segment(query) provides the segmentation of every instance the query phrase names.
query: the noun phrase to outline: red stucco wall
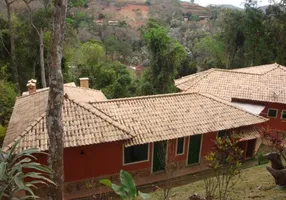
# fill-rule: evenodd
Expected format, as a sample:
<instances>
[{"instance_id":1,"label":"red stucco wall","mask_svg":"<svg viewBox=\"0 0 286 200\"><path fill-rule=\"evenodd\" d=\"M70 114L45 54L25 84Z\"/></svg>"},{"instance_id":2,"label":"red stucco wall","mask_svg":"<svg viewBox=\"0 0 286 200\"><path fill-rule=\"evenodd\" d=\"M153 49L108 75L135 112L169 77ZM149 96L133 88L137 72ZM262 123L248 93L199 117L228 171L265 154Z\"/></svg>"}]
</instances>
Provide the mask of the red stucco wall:
<instances>
[{"instance_id":1,"label":"red stucco wall","mask_svg":"<svg viewBox=\"0 0 286 200\"><path fill-rule=\"evenodd\" d=\"M211 132L213 133L208 133L203 135L202 147L201 152L201 158L204 158L207 154L213 150L214 142L215 138L216 140L217 132Z\"/></svg>"},{"instance_id":2,"label":"red stucco wall","mask_svg":"<svg viewBox=\"0 0 286 200\"><path fill-rule=\"evenodd\" d=\"M133 164L123 166L123 160L122 153L123 155L122 147L122 143L118 142L111 143L106 143L94 145L85 146L73 148L66 148L64 156L65 156L65 163L64 161L65 169L65 180L66 182L96 177L114 174L119 173L121 169L129 171L147 168L151 168L151 153L150 153L152 149L150 144L149 153L149 161ZM81 155L81 151L85 152Z\"/></svg>"},{"instance_id":3,"label":"red stucco wall","mask_svg":"<svg viewBox=\"0 0 286 200\"><path fill-rule=\"evenodd\" d=\"M177 145L176 147L177 143L177 139L169 140L168 143L168 162L171 163L169 162L180 161L185 161L187 156L188 146L188 137L185 137L184 142L184 153L179 155L176 155Z\"/></svg>"},{"instance_id":4,"label":"red stucco wall","mask_svg":"<svg viewBox=\"0 0 286 200\"><path fill-rule=\"evenodd\" d=\"M86 146L70 148L65 148L64 153L64 162L65 182L75 181L97 177L99 177L116 174L122 169L130 172L142 169L149 169L151 172L152 162L152 158L153 144L149 144L149 157L148 161L133 164L123 165L123 147L122 142L113 142L111 143L106 143ZM168 141L168 155L167 159L169 163L175 161L187 161L188 149L189 137L185 137L184 153L181 155L176 155L176 146L177 140L175 139ZM215 132L203 134L201 148L201 154L200 156L202 160L209 152L213 150L213 143L217 135L218 134ZM41 163L46 164L46 156L42 156L38 159Z\"/></svg>"},{"instance_id":5,"label":"red stucco wall","mask_svg":"<svg viewBox=\"0 0 286 200\"><path fill-rule=\"evenodd\" d=\"M268 120L263 126L269 126L275 130L286 131L286 121L285 119L281 119L281 114L282 110L286 110L286 104L270 103L265 103L265 109L259 114L262 116L268 118L267 115L269 107L270 108L279 110L276 118L269 118L269 122Z\"/></svg>"},{"instance_id":6,"label":"red stucco wall","mask_svg":"<svg viewBox=\"0 0 286 200\"><path fill-rule=\"evenodd\" d=\"M105 143L93 145L70 148L64 148L64 170L65 182L75 181L85 179L102 176L115 174L119 173L121 169L128 171L130 171L148 168L151 169L152 144L149 145L149 160L145 162L138 163L126 165L123 165L122 148L122 143L118 142L113 142L111 143ZM47 157L44 155L39 155L39 162L43 164L47 164Z\"/></svg>"}]
</instances>

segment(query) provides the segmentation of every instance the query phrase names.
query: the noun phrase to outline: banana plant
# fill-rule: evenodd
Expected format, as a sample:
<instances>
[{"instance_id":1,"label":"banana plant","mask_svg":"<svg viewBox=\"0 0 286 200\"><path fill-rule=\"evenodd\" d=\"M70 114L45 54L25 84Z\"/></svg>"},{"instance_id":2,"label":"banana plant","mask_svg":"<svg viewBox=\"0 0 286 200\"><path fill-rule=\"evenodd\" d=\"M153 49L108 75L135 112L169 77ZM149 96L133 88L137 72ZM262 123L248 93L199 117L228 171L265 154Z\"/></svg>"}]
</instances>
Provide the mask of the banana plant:
<instances>
[{"instance_id":1,"label":"banana plant","mask_svg":"<svg viewBox=\"0 0 286 200\"><path fill-rule=\"evenodd\" d=\"M138 198L138 197L142 199L146 199L150 198L150 195L142 192L138 191L138 195L137 192L136 186L132 177L129 173L123 170L121 170L120 173L120 179L121 185L117 185L113 183L108 179L103 179L99 181L102 184L110 188L118 195L124 200L134 200Z\"/></svg>"},{"instance_id":2,"label":"banana plant","mask_svg":"<svg viewBox=\"0 0 286 200\"><path fill-rule=\"evenodd\" d=\"M39 152L37 148L32 148L21 151L18 151L17 148L19 141L18 141L7 151L0 150L0 199L18 200L31 199L35 199L40 198L34 194L33 190L38 189L37 186L42 185L54 184L54 182L48 178L54 173L49 167L42 165L37 162L37 158L33 155L38 154L46 154L42 152ZM19 191L23 191L27 194L23 197L23 196L19 197L18 195Z\"/></svg>"}]
</instances>

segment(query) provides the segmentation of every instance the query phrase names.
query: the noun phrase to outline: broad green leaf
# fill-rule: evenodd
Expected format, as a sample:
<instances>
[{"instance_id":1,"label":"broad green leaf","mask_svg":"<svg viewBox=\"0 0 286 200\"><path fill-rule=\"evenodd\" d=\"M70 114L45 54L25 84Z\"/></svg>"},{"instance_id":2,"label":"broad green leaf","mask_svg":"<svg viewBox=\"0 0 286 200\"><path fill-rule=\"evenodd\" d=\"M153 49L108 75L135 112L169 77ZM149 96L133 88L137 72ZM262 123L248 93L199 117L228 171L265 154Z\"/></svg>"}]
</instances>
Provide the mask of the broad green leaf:
<instances>
[{"instance_id":1,"label":"broad green leaf","mask_svg":"<svg viewBox=\"0 0 286 200\"><path fill-rule=\"evenodd\" d=\"M22 173L21 172L17 173L14 177L14 181L19 188L24 187L24 183L22 177L20 176L18 176Z\"/></svg>"},{"instance_id":2,"label":"broad green leaf","mask_svg":"<svg viewBox=\"0 0 286 200\"><path fill-rule=\"evenodd\" d=\"M30 158L25 158L21 160L16 163L15 166L18 166L24 163L28 163L32 161Z\"/></svg>"},{"instance_id":3,"label":"broad green leaf","mask_svg":"<svg viewBox=\"0 0 286 200\"><path fill-rule=\"evenodd\" d=\"M38 198L40 197L29 195L28 197L26 194L26 196L18 198L18 200L29 200L37 198Z\"/></svg>"},{"instance_id":4,"label":"broad green leaf","mask_svg":"<svg viewBox=\"0 0 286 200\"><path fill-rule=\"evenodd\" d=\"M31 196L32 194L33 198L38 198L39 198L39 197L35 195L33 191L28 187L26 186L24 186L20 188L13 193L16 194L20 191L23 190L29 193L30 193Z\"/></svg>"},{"instance_id":5,"label":"broad green leaf","mask_svg":"<svg viewBox=\"0 0 286 200\"><path fill-rule=\"evenodd\" d=\"M103 179L99 181L100 183L110 188L112 188L112 182L108 179Z\"/></svg>"},{"instance_id":6,"label":"broad green leaf","mask_svg":"<svg viewBox=\"0 0 286 200\"><path fill-rule=\"evenodd\" d=\"M120 179L122 187L127 193L130 197L135 198L136 196L136 187L133 179L131 175L127 172L123 170L121 170L120 173Z\"/></svg>"},{"instance_id":7,"label":"broad green leaf","mask_svg":"<svg viewBox=\"0 0 286 200\"><path fill-rule=\"evenodd\" d=\"M56 184L50 179L44 176L40 173L32 172L28 172L30 173L26 173L23 177L24 178L30 177L31 178L40 179L50 183L54 185Z\"/></svg>"},{"instance_id":8,"label":"broad green leaf","mask_svg":"<svg viewBox=\"0 0 286 200\"><path fill-rule=\"evenodd\" d=\"M48 173L49 174L53 173L53 170L46 166L44 166L38 163L32 162L34 163L26 163L21 166L24 168L31 169L35 169L39 171Z\"/></svg>"},{"instance_id":9,"label":"broad green leaf","mask_svg":"<svg viewBox=\"0 0 286 200\"><path fill-rule=\"evenodd\" d=\"M140 192L139 190L138 192L139 196L143 199L149 199L150 198L150 194Z\"/></svg>"},{"instance_id":10,"label":"broad green leaf","mask_svg":"<svg viewBox=\"0 0 286 200\"><path fill-rule=\"evenodd\" d=\"M6 172L7 164L6 162L1 162L0 165L0 182L2 180L5 173Z\"/></svg>"},{"instance_id":11,"label":"broad green leaf","mask_svg":"<svg viewBox=\"0 0 286 200\"><path fill-rule=\"evenodd\" d=\"M126 192L122 186L119 186L115 184L112 184L112 187L113 191L121 197L121 199L128 199L128 197L126 193Z\"/></svg>"},{"instance_id":12,"label":"broad green leaf","mask_svg":"<svg viewBox=\"0 0 286 200\"><path fill-rule=\"evenodd\" d=\"M19 153L18 155L22 156L23 155L37 153L40 151L36 148L29 148L31 149L26 149L20 152Z\"/></svg>"},{"instance_id":13,"label":"broad green leaf","mask_svg":"<svg viewBox=\"0 0 286 200\"><path fill-rule=\"evenodd\" d=\"M8 158L6 158L10 160L11 159L13 154L15 154L16 147L17 147L20 141L21 140L17 140L13 145L8 153Z\"/></svg>"}]
</instances>

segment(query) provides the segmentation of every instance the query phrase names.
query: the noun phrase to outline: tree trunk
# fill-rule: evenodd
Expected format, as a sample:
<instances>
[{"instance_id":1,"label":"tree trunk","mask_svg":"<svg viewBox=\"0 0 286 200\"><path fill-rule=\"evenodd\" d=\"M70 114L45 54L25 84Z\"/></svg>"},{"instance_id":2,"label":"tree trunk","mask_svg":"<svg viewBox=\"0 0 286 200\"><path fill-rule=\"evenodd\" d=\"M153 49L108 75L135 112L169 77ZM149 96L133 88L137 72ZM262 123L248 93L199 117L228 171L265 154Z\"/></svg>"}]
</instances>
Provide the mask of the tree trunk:
<instances>
[{"instance_id":1,"label":"tree trunk","mask_svg":"<svg viewBox=\"0 0 286 200\"><path fill-rule=\"evenodd\" d=\"M13 26L11 20L11 5L13 2L14 1L9 2L9 0L5 0L7 11L8 23L10 39L10 51L11 61L10 63L13 75L13 79L17 90L20 92L19 82L19 78L17 66L16 62L15 47L15 36Z\"/></svg>"},{"instance_id":2,"label":"tree trunk","mask_svg":"<svg viewBox=\"0 0 286 200\"><path fill-rule=\"evenodd\" d=\"M54 172L52 179L57 185L50 188L49 197L50 200L60 200L64 199L64 170L63 161L64 135L62 123L62 117L63 95L64 94L63 87L63 79L61 67L62 54L64 37L65 29L65 24L67 5L67 0L55 0L54 8L53 25L53 30L51 35L50 52L50 58L49 73L50 85L48 105L46 118L47 122L47 127L49 138L49 163Z\"/></svg>"},{"instance_id":3,"label":"tree trunk","mask_svg":"<svg viewBox=\"0 0 286 200\"><path fill-rule=\"evenodd\" d=\"M43 33L41 28L39 33L40 47L40 58L41 74L41 83L43 88L47 87L46 84L45 70L44 57L44 50L43 37Z\"/></svg>"}]
</instances>

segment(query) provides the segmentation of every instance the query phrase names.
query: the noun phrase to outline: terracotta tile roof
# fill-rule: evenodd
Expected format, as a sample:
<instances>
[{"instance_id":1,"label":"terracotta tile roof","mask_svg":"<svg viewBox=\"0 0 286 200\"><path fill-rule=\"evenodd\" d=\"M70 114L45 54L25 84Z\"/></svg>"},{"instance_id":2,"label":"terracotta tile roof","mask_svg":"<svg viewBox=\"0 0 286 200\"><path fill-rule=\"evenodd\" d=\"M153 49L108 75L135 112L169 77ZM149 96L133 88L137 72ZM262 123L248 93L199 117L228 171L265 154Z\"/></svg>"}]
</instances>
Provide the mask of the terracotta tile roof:
<instances>
[{"instance_id":1,"label":"terracotta tile roof","mask_svg":"<svg viewBox=\"0 0 286 200\"><path fill-rule=\"evenodd\" d=\"M89 100L97 100L96 96L99 91L95 91L93 96L91 90L66 86L64 88L66 96L64 100L63 113L63 120L65 139L65 147L69 147L86 145L107 142L130 139L132 135L130 131L114 120L93 108L93 107L86 102ZM36 147L42 150L48 150L48 137L46 127L46 118L45 120L48 96L48 89L33 94L17 98L4 141L3 146L6 149L10 147L14 142L20 138L22 138L19 146L20 149L24 149L30 147ZM76 97L77 91L81 96L80 98ZM102 100L103 94L99 96L99 100ZM86 101L84 99L86 93Z\"/></svg>"},{"instance_id":2,"label":"terracotta tile roof","mask_svg":"<svg viewBox=\"0 0 286 200\"><path fill-rule=\"evenodd\" d=\"M238 130L239 132L239 137L241 138L240 141L243 141L255 139L259 137L260 137L260 135L258 129L254 127L246 127L242 128Z\"/></svg>"},{"instance_id":3,"label":"terracotta tile roof","mask_svg":"<svg viewBox=\"0 0 286 200\"><path fill-rule=\"evenodd\" d=\"M286 103L286 67L280 65L276 64L265 65L253 67L231 70L215 69L211 69L206 71L191 75L175 80L175 85L183 91L188 92L195 92L208 93L215 96L228 101L231 101L232 98L245 99L268 102Z\"/></svg>"},{"instance_id":4,"label":"terracotta tile roof","mask_svg":"<svg viewBox=\"0 0 286 200\"><path fill-rule=\"evenodd\" d=\"M134 132L135 137L127 141L127 146L177 138L185 136L241 127L266 122L265 118L251 114L239 108L235 107L229 103L209 95L196 93L176 93L174 94L157 95L122 99L112 100L101 102L96 102L92 103L93 106L107 115L126 126Z\"/></svg>"}]
</instances>

